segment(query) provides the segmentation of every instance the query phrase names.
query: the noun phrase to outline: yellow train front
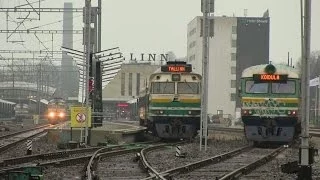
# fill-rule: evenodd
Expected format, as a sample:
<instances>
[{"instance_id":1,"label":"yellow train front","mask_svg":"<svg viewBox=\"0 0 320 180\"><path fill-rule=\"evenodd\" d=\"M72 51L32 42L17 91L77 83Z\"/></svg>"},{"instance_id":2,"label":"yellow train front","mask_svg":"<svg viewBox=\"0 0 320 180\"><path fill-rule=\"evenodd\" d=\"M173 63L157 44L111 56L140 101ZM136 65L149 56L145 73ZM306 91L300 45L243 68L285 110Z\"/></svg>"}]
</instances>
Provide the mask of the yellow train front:
<instances>
[{"instance_id":1,"label":"yellow train front","mask_svg":"<svg viewBox=\"0 0 320 180\"><path fill-rule=\"evenodd\" d=\"M48 108L46 114L47 119L50 124L56 124L60 122L66 121L67 119L67 107L66 102L62 99L60 98L56 98L48 102Z\"/></svg>"},{"instance_id":2,"label":"yellow train front","mask_svg":"<svg viewBox=\"0 0 320 180\"><path fill-rule=\"evenodd\" d=\"M150 77L148 88L146 89L145 93L139 100L140 107L139 111L140 117L140 124L147 126L149 131L150 131L156 136L165 139L172 139L191 138L197 135L200 126L201 102L201 96L200 92L201 76L198 74L192 72L192 66L183 62L166 62L168 64L161 67L161 72L152 74Z\"/></svg>"}]
</instances>

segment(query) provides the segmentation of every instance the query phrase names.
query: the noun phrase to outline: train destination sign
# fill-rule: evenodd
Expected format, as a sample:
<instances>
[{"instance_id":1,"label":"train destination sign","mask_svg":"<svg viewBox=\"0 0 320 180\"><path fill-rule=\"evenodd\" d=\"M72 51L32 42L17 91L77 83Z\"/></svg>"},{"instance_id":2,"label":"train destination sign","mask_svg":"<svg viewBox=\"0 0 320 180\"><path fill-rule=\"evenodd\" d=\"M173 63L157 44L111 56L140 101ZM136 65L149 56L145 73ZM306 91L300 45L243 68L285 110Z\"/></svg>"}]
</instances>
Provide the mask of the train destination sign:
<instances>
[{"instance_id":1,"label":"train destination sign","mask_svg":"<svg viewBox=\"0 0 320 180\"><path fill-rule=\"evenodd\" d=\"M169 65L165 65L167 66L162 66L161 69L162 72L192 72L192 67L190 66L185 66L185 65L183 66L179 65L181 66Z\"/></svg>"},{"instance_id":2,"label":"train destination sign","mask_svg":"<svg viewBox=\"0 0 320 180\"><path fill-rule=\"evenodd\" d=\"M186 71L185 66L168 66L168 70L171 72L185 72Z\"/></svg>"},{"instance_id":3,"label":"train destination sign","mask_svg":"<svg viewBox=\"0 0 320 180\"><path fill-rule=\"evenodd\" d=\"M288 75L278 74L254 74L253 77L254 81L257 82L286 82L288 79Z\"/></svg>"}]
</instances>

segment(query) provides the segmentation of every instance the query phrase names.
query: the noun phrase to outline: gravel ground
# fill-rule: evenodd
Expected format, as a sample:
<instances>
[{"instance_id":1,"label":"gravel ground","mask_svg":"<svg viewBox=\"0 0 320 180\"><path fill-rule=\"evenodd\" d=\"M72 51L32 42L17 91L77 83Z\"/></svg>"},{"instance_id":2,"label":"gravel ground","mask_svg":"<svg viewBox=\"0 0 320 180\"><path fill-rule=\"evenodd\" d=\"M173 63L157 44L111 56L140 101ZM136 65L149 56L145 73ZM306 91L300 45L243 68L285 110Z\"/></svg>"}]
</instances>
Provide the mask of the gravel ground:
<instances>
[{"instance_id":1,"label":"gravel ground","mask_svg":"<svg viewBox=\"0 0 320 180\"><path fill-rule=\"evenodd\" d=\"M33 124L33 120L23 120L22 122L10 121L1 121L0 124L0 136L1 136L13 133L18 131L22 131L23 130L28 129L41 125L47 124L47 122L45 121L40 121L39 124Z\"/></svg>"},{"instance_id":2,"label":"gravel ground","mask_svg":"<svg viewBox=\"0 0 320 180\"><path fill-rule=\"evenodd\" d=\"M78 165L63 167L49 167L45 168L43 172L44 174L44 179L53 180L80 180L81 178L81 173L84 167L84 164L80 164Z\"/></svg>"},{"instance_id":3,"label":"gravel ground","mask_svg":"<svg viewBox=\"0 0 320 180\"><path fill-rule=\"evenodd\" d=\"M298 151L299 151L297 146L294 146L294 147L286 149L283 153L279 154L276 158L265 165L257 169L249 174L249 175L241 177L240 179L243 180L264 179L262 180L292 180L296 179L296 175L294 174L290 174L282 173L281 170L281 165L286 163L288 162L292 162L296 160L298 160Z\"/></svg>"},{"instance_id":4,"label":"gravel ground","mask_svg":"<svg viewBox=\"0 0 320 180\"><path fill-rule=\"evenodd\" d=\"M141 166L139 166L138 162L134 162L135 154L137 153L129 153L131 154L126 154L124 155L107 158L101 160L98 165L97 174L98 175L100 179L130 179L139 179L146 178L148 174L141 169Z\"/></svg>"}]
</instances>

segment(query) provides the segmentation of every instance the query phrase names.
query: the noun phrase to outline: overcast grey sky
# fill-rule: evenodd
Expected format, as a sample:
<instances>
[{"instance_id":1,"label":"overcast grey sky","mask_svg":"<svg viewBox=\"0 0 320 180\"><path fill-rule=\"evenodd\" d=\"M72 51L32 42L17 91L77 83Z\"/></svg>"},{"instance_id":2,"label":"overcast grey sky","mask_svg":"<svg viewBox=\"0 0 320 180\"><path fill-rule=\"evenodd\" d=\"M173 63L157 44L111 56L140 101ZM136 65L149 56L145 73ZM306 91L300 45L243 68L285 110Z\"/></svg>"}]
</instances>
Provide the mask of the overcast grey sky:
<instances>
[{"instance_id":1,"label":"overcast grey sky","mask_svg":"<svg viewBox=\"0 0 320 180\"><path fill-rule=\"evenodd\" d=\"M106 32L103 37L106 42L103 44L112 46L119 45L124 51L137 52L146 52L157 51L161 52L169 50L173 50L177 56L185 56L187 48L186 39L186 29L188 22L198 15L201 15L200 10L200 0L108 0L103 2L104 32ZM300 57L300 0L216 0L215 15L240 16L244 16L244 9L248 9L248 16L261 16L269 8L271 21L270 30L270 59L278 62L282 60L286 62L288 50L295 58ZM320 0L313 0L312 39L312 49L320 49L320 35L315 33L320 31L320 22L318 18L320 15Z\"/></svg>"},{"instance_id":2,"label":"overcast grey sky","mask_svg":"<svg viewBox=\"0 0 320 180\"><path fill-rule=\"evenodd\" d=\"M168 51L172 51L179 57L185 56L187 51L186 36L187 24L196 16L201 15L200 8L200 0L103 0L103 15L102 26L103 32L102 49L119 46L124 53L164 53ZM296 60L300 55L300 0L216 0L216 11L215 15L239 16L243 16L244 9L248 9L248 16L261 16L268 8L270 15L270 60L277 62L286 62L288 50ZM320 49L320 35L316 33L320 31L320 22L318 18L320 15L320 0L313 0L312 9L312 50ZM42 2L42 7L63 7L63 2L73 2L75 7L82 7L84 4L84 0L46 0ZM28 27L44 24L62 19L62 14L52 14L42 15L41 22L36 21L25 23ZM81 14L75 14L76 18L74 20L75 29L80 29L82 25ZM81 50L82 46L81 40L83 36L75 35L74 38L75 42L74 47ZM16 49L23 49L17 45L7 44L2 41L1 49L12 47ZM51 47L50 37L46 35L39 35L40 39L46 42L49 47ZM61 45L61 37L55 36L54 47L59 48ZM25 3L25 0L12 0L10 6ZM27 48L31 49L40 48L40 43L36 45L29 43ZM4 20L5 14L1 13L1 26L4 30ZM8 2L7 0L0 0L0 6L5 7ZM30 38L33 43L37 41L34 37ZM93 0L93 7L98 1ZM47 29L54 26L46 26ZM61 24L57 28L61 28Z\"/></svg>"}]
</instances>

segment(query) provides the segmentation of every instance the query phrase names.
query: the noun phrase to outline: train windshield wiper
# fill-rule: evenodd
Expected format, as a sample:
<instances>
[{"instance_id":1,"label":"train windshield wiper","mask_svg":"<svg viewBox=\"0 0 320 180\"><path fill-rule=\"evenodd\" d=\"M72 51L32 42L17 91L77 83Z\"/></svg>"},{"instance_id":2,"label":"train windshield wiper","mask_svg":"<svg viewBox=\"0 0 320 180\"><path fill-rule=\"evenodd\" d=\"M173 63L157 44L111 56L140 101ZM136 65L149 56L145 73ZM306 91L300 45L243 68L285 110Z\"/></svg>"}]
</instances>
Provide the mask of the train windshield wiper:
<instances>
[{"instance_id":1,"label":"train windshield wiper","mask_svg":"<svg viewBox=\"0 0 320 180\"><path fill-rule=\"evenodd\" d=\"M192 86L190 86L190 85L185 79L185 82L192 91L190 92L194 93L195 93L195 92Z\"/></svg>"},{"instance_id":2,"label":"train windshield wiper","mask_svg":"<svg viewBox=\"0 0 320 180\"><path fill-rule=\"evenodd\" d=\"M165 90L167 86L168 83L168 79L165 83L162 93L165 94Z\"/></svg>"}]
</instances>

